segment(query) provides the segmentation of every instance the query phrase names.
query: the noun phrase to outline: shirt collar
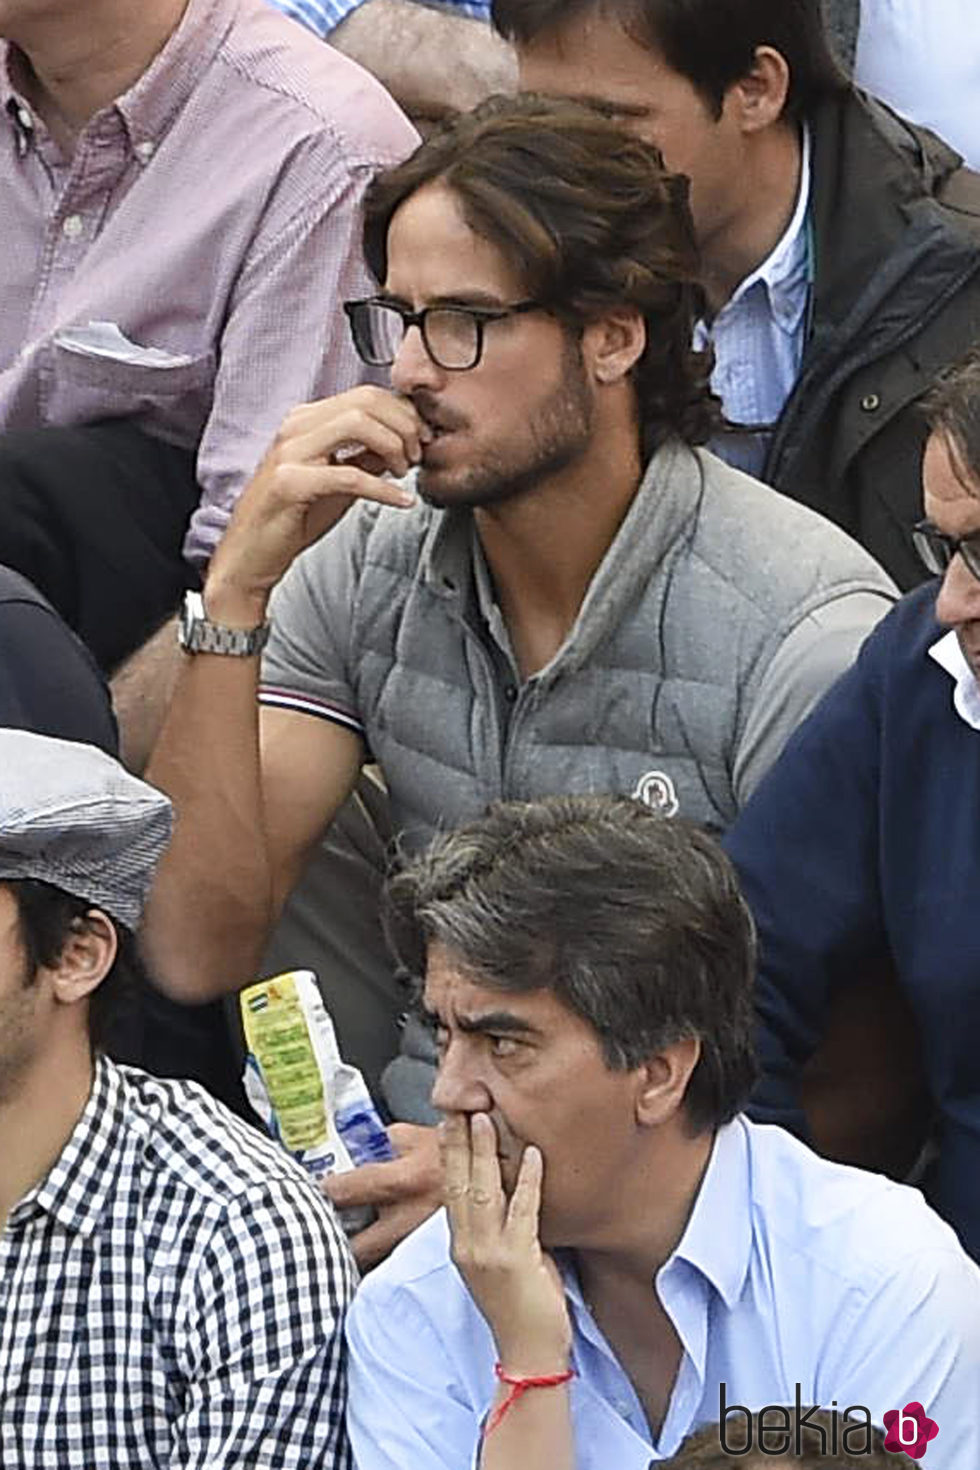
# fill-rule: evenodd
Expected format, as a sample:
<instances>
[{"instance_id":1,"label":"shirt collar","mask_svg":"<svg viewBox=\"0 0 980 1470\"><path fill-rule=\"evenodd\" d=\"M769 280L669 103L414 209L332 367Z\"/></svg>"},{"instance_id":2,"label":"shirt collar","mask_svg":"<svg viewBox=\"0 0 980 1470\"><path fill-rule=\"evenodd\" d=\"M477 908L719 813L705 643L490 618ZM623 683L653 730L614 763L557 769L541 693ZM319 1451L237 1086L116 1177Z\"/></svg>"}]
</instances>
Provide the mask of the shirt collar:
<instances>
[{"instance_id":1,"label":"shirt collar","mask_svg":"<svg viewBox=\"0 0 980 1470\"><path fill-rule=\"evenodd\" d=\"M0 41L0 104L4 109L8 109L11 103L19 101L19 95L13 85L10 72L10 43L6 41Z\"/></svg>"},{"instance_id":2,"label":"shirt collar","mask_svg":"<svg viewBox=\"0 0 980 1470\"><path fill-rule=\"evenodd\" d=\"M126 1132L125 1113L126 1106L125 1083L121 1071L103 1055L96 1059L92 1089L82 1115L58 1158L44 1179L22 1199L11 1214L8 1223L14 1226L39 1212L50 1215L68 1232L89 1236L95 1233L116 1181L116 1160Z\"/></svg>"},{"instance_id":3,"label":"shirt collar","mask_svg":"<svg viewBox=\"0 0 980 1470\"><path fill-rule=\"evenodd\" d=\"M977 679L962 650L955 631L950 631L929 649L929 656L954 679L953 704L956 711L966 724L975 730L980 731L980 689Z\"/></svg>"},{"instance_id":4,"label":"shirt collar","mask_svg":"<svg viewBox=\"0 0 980 1470\"><path fill-rule=\"evenodd\" d=\"M129 90L103 111L101 117L115 109L126 128L135 156L143 164L148 163L158 142L186 102L201 76L223 43L239 7L240 0L190 0L177 28L150 65ZM11 125L16 126L15 111L28 105L14 86L10 70L11 43L0 41L0 104L10 116Z\"/></svg>"},{"instance_id":5,"label":"shirt collar","mask_svg":"<svg viewBox=\"0 0 980 1470\"><path fill-rule=\"evenodd\" d=\"M668 439L652 456L630 507L592 582L582 610L593 602L601 603L602 616L596 619L598 631L604 634L618 614L617 608L635 597L633 579L641 567L648 576L674 544L697 511L703 492L703 467L697 453L677 439ZM466 598L474 585L472 512L466 508L432 511L420 562L420 575L433 592L447 598ZM494 602L486 586L483 594Z\"/></svg>"},{"instance_id":6,"label":"shirt collar","mask_svg":"<svg viewBox=\"0 0 980 1470\"><path fill-rule=\"evenodd\" d=\"M11 66L13 47L9 42L0 39L0 107L6 115L7 124L16 131L18 138L22 140L26 129L33 127L33 115L29 104L15 83Z\"/></svg>"},{"instance_id":7,"label":"shirt collar","mask_svg":"<svg viewBox=\"0 0 980 1470\"><path fill-rule=\"evenodd\" d=\"M750 1265L752 1242L752 1224L747 1133L743 1121L738 1119L717 1131L705 1173L681 1241L656 1275L658 1283L677 1270L677 1262L692 1268L716 1290L729 1310L734 1307L741 1294ZM587 1311L572 1252L555 1252L566 1291L578 1311Z\"/></svg>"},{"instance_id":8,"label":"shirt collar","mask_svg":"<svg viewBox=\"0 0 980 1470\"><path fill-rule=\"evenodd\" d=\"M678 1246L658 1274L658 1279L673 1269L676 1262L683 1262L692 1267L716 1289L727 1307L731 1309L740 1297L749 1267L752 1243L752 1217L747 1133L743 1121L739 1118L719 1129L715 1137L710 1158L687 1225Z\"/></svg>"},{"instance_id":9,"label":"shirt collar","mask_svg":"<svg viewBox=\"0 0 980 1470\"><path fill-rule=\"evenodd\" d=\"M134 150L141 157L141 144L156 144L183 106L223 43L239 7L239 0L190 0L176 30L156 58L128 92L118 99L116 105L129 131ZM144 161L148 160L149 150L145 151Z\"/></svg>"},{"instance_id":10,"label":"shirt collar","mask_svg":"<svg viewBox=\"0 0 980 1470\"><path fill-rule=\"evenodd\" d=\"M782 329L788 333L795 332L806 310L810 270L807 220L811 193L812 171L812 140L809 126L804 124L801 133L801 168L799 189L794 213L783 235L770 254L737 288L728 305L736 305L760 282L765 292L773 316Z\"/></svg>"}]
</instances>

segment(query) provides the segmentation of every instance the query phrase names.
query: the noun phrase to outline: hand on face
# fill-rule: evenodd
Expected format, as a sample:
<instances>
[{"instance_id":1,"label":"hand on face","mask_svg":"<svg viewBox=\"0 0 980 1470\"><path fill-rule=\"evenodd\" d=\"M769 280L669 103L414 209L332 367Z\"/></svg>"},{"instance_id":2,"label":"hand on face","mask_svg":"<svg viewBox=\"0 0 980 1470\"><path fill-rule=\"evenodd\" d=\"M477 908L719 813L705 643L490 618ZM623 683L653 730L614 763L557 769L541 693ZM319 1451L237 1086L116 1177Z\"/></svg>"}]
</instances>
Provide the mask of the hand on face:
<instances>
[{"instance_id":1,"label":"hand on face","mask_svg":"<svg viewBox=\"0 0 980 1470\"><path fill-rule=\"evenodd\" d=\"M496 1131L489 1115L454 1113L440 1126L446 1205L450 1225L452 1258L494 1335L500 1361L511 1373L538 1374L564 1370L568 1365L571 1342L571 1328L561 1280L553 1260L541 1248L538 1231L543 1171L542 1153L532 1144L525 1148L513 1192L508 1199L501 1178Z\"/></svg>"},{"instance_id":2,"label":"hand on face","mask_svg":"<svg viewBox=\"0 0 980 1470\"><path fill-rule=\"evenodd\" d=\"M404 508L412 505L414 497L383 475L403 476L421 460L422 447L433 435L411 403L380 387L362 386L328 399L299 407L288 416L268 454L241 495L209 570L205 600L210 617L234 622L238 613L253 622L262 619L268 595L297 555L329 530L357 498Z\"/></svg>"},{"instance_id":3,"label":"hand on face","mask_svg":"<svg viewBox=\"0 0 980 1470\"><path fill-rule=\"evenodd\" d=\"M351 1239L350 1243L359 1267L365 1271L385 1258L396 1245L438 1209L441 1202L442 1180L437 1129L396 1123L387 1132L397 1157L392 1161L364 1165L348 1173L330 1176L323 1188L338 1209L375 1207L379 1218Z\"/></svg>"}]
</instances>

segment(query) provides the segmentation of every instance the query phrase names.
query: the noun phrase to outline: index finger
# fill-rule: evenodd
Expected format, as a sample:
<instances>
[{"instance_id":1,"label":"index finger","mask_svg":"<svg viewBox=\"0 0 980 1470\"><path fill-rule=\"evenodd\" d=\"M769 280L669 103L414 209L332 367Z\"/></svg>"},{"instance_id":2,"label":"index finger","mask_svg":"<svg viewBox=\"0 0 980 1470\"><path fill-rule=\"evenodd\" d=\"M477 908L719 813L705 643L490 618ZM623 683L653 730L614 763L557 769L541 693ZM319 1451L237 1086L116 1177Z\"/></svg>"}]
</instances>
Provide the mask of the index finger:
<instances>
[{"instance_id":1,"label":"index finger","mask_svg":"<svg viewBox=\"0 0 980 1470\"><path fill-rule=\"evenodd\" d=\"M344 445L367 447L389 461L397 444L406 462L404 474L410 464L419 462L423 442L432 436L411 401L379 389L371 396L358 397L357 390L333 400L325 400L319 413L311 417L292 438L292 452L303 460L332 455ZM356 458L358 451L352 448L349 452Z\"/></svg>"},{"instance_id":2,"label":"index finger","mask_svg":"<svg viewBox=\"0 0 980 1470\"><path fill-rule=\"evenodd\" d=\"M440 1125L440 1142L443 1171L444 1196L451 1227L455 1233L456 1229L465 1223L471 1175L471 1155L467 1118L464 1114L449 1115Z\"/></svg>"},{"instance_id":3,"label":"index finger","mask_svg":"<svg viewBox=\"0 0 980 1470\"><path fill-rule=\"evenodd\" d=\"M490 1224L498 1231L505 1217L507 1203L503 1188L497 1151L498 1135L492 1119L487 1113L476 1113L470 1119L471 1145L470 1203L478 1209L481 1222Z\"/></svg>"},{"instance_id":4,"label":"index finger","mask_svg":"<svg viewBox=\"0 0 980 1470\"><path fill-rule=\"evenodd\" d=\"M297 406L289 414L286 421L294 437L315 431L327 416L345 407L370 413L393 426L401 423L407 432L413 426L429 432L412 400L389 389L370 384L362 384L352 389Z\"/></svg>"}]
</instances>

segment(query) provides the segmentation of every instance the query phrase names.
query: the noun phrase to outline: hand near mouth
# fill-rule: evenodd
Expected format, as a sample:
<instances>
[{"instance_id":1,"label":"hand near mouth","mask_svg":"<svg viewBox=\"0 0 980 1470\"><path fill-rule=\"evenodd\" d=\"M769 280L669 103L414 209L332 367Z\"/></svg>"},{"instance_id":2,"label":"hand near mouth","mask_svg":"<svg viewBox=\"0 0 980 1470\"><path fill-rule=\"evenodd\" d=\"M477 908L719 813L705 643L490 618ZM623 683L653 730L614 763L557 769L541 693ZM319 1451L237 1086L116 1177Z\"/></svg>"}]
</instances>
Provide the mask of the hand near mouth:
<instances>
[{"instance_id":1,"label":"hand near mouth","mask_svg":"<svg viewBox=\"0 0 980 1470\"><path fill-rule=\"evenodd\" d=\"M233 624L242 617L255 623L263 618L269 593L298 554L333 527L355 500L362 499L405 509L414 503L414 493L395 482L421 461L424 445L432 440L433 432L410 401L380 387L362 386L328 399L298 407L285 419L274 444L239 499L226 532L212 560L205 598L210 615Z\"/></svg>"},{"instance_id":2,"label":"hand near mouth","mask_svg":"<svg viewBox=\"0 0 980 1470\"><path fill-rule=\"evenodd\" d=\"M538 1233L543 1167L541 1152L531 1144L524 1149L517 1179L509 1200L502 1184L496 1129L487 1114L452 1115L440 1126L446 1205L452 1241L452 1258L493 1333L502 1365L511 1373L542 1374L566 1369L571 1346L571 1329L561 1281L553 1260L541 1247Z\"/></svg>"}]
</instances>

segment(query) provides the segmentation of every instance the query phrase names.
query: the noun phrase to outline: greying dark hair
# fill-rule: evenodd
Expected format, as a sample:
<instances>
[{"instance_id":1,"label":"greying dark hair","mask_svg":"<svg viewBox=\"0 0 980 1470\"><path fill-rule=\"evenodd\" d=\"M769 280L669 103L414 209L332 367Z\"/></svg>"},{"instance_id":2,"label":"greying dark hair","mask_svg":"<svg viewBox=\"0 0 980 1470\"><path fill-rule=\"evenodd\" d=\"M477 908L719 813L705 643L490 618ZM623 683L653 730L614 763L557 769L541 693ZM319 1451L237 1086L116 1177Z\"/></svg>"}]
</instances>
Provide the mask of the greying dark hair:
<instances>
[{"instance_id":1,"label":"greying dark hair","mask_svg":"<svg viewBox=\"0 0 980 1470\"><path fill-rule=\"evenodd\" d=\"M364 234L365 256L379 283L386 279L389 224L399 207L422 187L439 181L453 192L472 231L496 246L524 280L525 293L575 329L613 309L634 307L646 324L646 346L632 372L644 456L648 457L667 436L676 435L691 445L706 442L719 424L719 407L710 389L712 354L691 349L693 325L704 309L697 252L685 178L666 172L659 152L589 106L527 94L510 98L492 98L469 113L453 116L436 129L407 161L378 175L367 195Z\"/></svg>"},{"instance_id":2,"label":"greying dark hair","mask_svg":"<svg viewBox=\"0 0 980 1470\"><path fill-rule=\"evenodd\" d=\"M16 904L19 937L24 950L30 981L34 980L40 968L56 967L72 934L85 928L89 915L97 906L44 881L33 879L3 880ZM89 1043L93 1056L104 1049L117 1015L139 986L147 984L145 970L132 932L112 916L105 914L116 931L117 951L111 967L88 1000L87 1025Z\"/></svg>"},{"instance_id":3,"label":"greying dark hair","mask_svg":"<svg viewBox=\"0 0 980 1470\"><path fill-rule=\"evenodd\" d=\"M944 372L922 402L922 409L931 430L941 432L950 442L962 469L970 479L980 481L980 344L973 346L964 358Z\"/></svg>"},{"instance_id":4,"label":"greying dark hair","mask_svg":"<svg viewBox=\"0 0 980 1470\"><path fill-rule=\"evenodd\" d=\"M819 0L493 0L492 23L503 37L519 45L531 43L539 37L557 34L572 20L592 12L619 24L625 33L641 45L660 53L670 69L687 78L702 96L715 118L720 117L726 91L751 71L758 47L769 46L777 50L788 64L790 79L784 115L795 120L805 117L823 97L846 90L849 82L834 56L825 28ZM597 78L597 88L601 93L602 78Z\"/></svg>"},{"instance_id":5,"label":"greying dark hair","mask_svg":"<svg viewBox=\"0 0 980 1470\"><path fill-rule=\"evenodd\" d=\"M687 821L665 819L632 797L558 797L492 806L483 818L442 837L388 883L385 927L395 954L411 975L422 977L429 945L440 942L479 983L503 991L549 990L596 1031L608 1067L619 1071L638 1067L665 1044L697 1037L702 1050L685 1094L686 1113L695 1132L713 1129L730 1120L746 1101L756 1075L751 1038L755 948L754 926L730 863L716 842Z\"/></svg>"}]
</instances>

